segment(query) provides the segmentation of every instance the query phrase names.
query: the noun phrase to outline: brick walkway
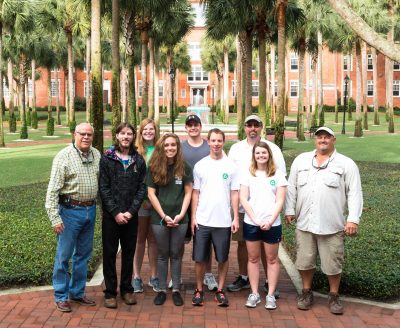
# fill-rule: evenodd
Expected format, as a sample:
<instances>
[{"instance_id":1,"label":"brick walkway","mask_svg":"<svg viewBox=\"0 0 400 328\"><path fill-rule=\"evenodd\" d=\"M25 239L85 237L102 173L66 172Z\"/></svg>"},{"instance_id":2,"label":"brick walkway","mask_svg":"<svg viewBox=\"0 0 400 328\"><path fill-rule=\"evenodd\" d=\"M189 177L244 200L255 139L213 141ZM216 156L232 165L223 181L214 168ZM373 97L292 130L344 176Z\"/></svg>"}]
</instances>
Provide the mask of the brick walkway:
<instances>
[{"instance_id":1,"label":"brick walkway","mask_svg":"<svg viewBox=\"0 0 400 328\"><path fill-rule=\"evenodd\" d=\"M227 308L218 308L213 299L213 293L206 292L205 299L205 307L192 307L191 300L194 284L194 268L190 256L191 248L187 246L182 270L185 289L185 305L181 307L174 307L169 293L166 303L162 306L153 305L154 292L149 288L142 294L137 295L138 304L133 306L127 306L119 300L118 309L105 309L102 304L103 299L102 286L86 288L88 296L95 299L98 304L94 307L85 307L73 304L73 313L61 313L55 309L52 291L30 292L5 296L0 296L0 328L7 327L136 327L214 327L222 328L227 327L323 327L400 327L400 310L391 310L372 306L353 303L345 303L345 314L341 316L331 315L326 305L326 299L316 297L316 303L312 310L306 312L296 309L296 291L286 272L282 269L279 285L281 297L278 301L278 309L269 312L264 308L265 300L255 309L247 309L244 305L249 291L228 294L231 305ZM227 281L231 283L237 273L236 256L236 245L234 241L231 248L231 264ZM145 282L148 281L147 263L143 265ZM216 272L215 263L212 271Z\"/></svg>"}]
</instances>

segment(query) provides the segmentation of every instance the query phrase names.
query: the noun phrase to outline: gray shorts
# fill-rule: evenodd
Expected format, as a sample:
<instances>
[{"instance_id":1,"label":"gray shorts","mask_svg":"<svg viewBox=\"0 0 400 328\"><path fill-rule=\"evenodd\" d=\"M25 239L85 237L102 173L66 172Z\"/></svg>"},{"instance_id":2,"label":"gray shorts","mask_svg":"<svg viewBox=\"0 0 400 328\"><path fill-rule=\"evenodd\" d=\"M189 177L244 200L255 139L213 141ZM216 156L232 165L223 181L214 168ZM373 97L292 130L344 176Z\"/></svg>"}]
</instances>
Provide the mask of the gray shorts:
<instances>
[{"instance_id":1,"label":"gray shorts","mask_svg":"<svg viewBox=\"0 0 400 328\"><path fill-rule=\"evenodd\" d=\"M321 269L324 274L329 275L336 275L341 273L344 260L344 232L342 231L334 234L326 235L317 235L310 232L307 232L296 229L296 246L297 250L296 267L299 270L308 270L315 269L316 265L316 258L318 253L321 261Z\"/></svg>"},{"instance_id":2,"label":"gray shorts","mask_svg":"<svg viewBox=\"0 0 400 328\"><path fill-rule=\"evenodd\" d=\"M199 229L195 231L193 242L193 254L192 259L196 262L206 262L209 260L211 244L213 245L215 254L216 261L219 263L223 263L228 260L230 245L231 231L231 227L217 227L219 228L200 225L198 225Z\"/></svg>"},{"instance_id":3,"label":"gray shorts","mask_svg":"<svg viewBox=\"0 0 400 328\"><path fill-rule=\"evenodd\" d=\"M143 217L150 217L151 215L152 207L149 200L144 201L149 203L148 204L151 206L149 208L145 209L143 205L143 203L141 206L138 212L138 216Z\"/></svg>"}]
</instances>

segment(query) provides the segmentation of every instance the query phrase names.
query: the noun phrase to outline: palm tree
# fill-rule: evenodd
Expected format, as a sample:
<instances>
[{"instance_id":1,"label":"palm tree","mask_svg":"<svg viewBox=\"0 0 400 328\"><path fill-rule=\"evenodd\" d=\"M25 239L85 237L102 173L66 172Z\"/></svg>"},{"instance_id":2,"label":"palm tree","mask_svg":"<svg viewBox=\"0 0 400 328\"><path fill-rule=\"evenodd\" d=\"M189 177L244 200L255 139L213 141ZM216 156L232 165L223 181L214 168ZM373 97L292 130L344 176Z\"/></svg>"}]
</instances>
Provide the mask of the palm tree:
<instances>
[{"instance_id":1,"label":"palm tree","mask_svg":"<svg viewBox=\"0 0 400 328\"><path fill-rule=\"evenodd\" d=\"M361 91L362 87L361 82L361 69L362 64L361 55L361 41L358 37L356 40L356 86L357 84L356 91L356 116L354 134L355 137L361 137L362 135L362 125L361 104Z\"/></svg>"},{"instance_id":2,"label":"palm tree","mask_svg":"<svg viewBox=\"0 0 400 328\"><path fill-rule=\"evenodd\" d=\"M114 142L115 142L116 127L121 123L121 101L120 96L121 92L120 87L120 50L119 46L120 22L120 0L112 0L112 83L111 81L112 87L112 137Z\"/></svg>"},{"instance_id":3,"label":"palm tree","mask_svg":"<svg viewBox=\"0 0 400 328\"><path fill-rule=\"evenodd\" d=\"M373 94L374 117L374 125L380 125L379 114L378 93L378 78L377 57L377 52L375 48L371 48L372 61L373 69L373 83L374 87Z\"/></svg>"},{"instance_id":4,"label":"palm tree","mask_svg":"<svg viewBox=\"0 0 400 328\"><path fill-rule=\"evenodd\" d=\"M93 144L101 153L103 150L103 106L102 102L103 98L102 89L103 91L102 82L102 68L100 35L101 27L101 12L100 7L101 3L100 0L92 0L91 3L91 62L92 72L91 76L92 88L91 121L93 122L94 134Z\"/></svg>"},{"instance_id":5,"label":"palm tree","mask_svg":"<svg viewBox=\"0 0 400 328\"><path fill-rule=\"evenodd\" d=\"M3 32L2 23L0 19L0 147L4 147L5 145L4 138L4 134L3 117L5 113L5 109L3 105L4 96L3 85L3 37ZM0 8L2 5L2 3L0 3Z\"/></svg>"}]
</instances>

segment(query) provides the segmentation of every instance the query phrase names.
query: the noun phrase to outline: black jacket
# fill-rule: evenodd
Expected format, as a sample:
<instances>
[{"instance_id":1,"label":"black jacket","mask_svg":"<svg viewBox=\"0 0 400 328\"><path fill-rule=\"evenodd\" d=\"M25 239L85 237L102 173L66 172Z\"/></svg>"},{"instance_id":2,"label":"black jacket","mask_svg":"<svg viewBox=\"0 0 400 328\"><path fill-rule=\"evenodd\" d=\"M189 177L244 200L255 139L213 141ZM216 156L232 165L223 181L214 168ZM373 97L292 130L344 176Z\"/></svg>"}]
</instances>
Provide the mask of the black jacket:
<instances>
[{"instance_id":1,"label":"black jacket","mask_svg":"<svg viewBox=\"0 0 400 328\"><path fill-rule=\"evenodd\" d=\"M142 156L135 151L130 151L131 159L129 165L126 170L116 155L114 147L110 147L102 156L100 163L100 172L99 185L100 195L102 202L103 216L113 218L119 213L129 212L136 217L140 207L146 194L146 187L144 180L146 173L146 163Z\"/></svg>"}]
</instances>

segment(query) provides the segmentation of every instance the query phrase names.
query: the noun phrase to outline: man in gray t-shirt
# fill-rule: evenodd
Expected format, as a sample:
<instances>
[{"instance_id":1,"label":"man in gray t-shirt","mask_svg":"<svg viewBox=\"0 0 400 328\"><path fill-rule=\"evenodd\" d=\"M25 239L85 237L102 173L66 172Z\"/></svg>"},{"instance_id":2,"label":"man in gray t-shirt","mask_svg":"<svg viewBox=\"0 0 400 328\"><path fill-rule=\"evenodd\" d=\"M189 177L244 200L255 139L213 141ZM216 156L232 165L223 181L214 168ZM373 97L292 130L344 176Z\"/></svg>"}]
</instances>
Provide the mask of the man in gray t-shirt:
<instances>
[{"instance_id":1,"label":"man in gray t-shirt","mask_svg":"<svg viewBox=\"0 0 400 328\"><path fill-rule=\"evenodd\" d=\"M188 137L188 139L182 142L182 150L185 161L193 168L198 161L209 155L210 152L208 142L201 137L202 126L200 118L196 115L192 114L186 117L185 123L185 127ZM209 260L206 266L206 271L203 282L211 292L217 290L218 286L214 276L211 271L212 255L212 251ZM185 239L189 242L191 237L191 229L188 229L188 232ZM188 211L190 215L190 206ZM188 216L191 218L191 215Z\"/></svg>"}]
</instances>

